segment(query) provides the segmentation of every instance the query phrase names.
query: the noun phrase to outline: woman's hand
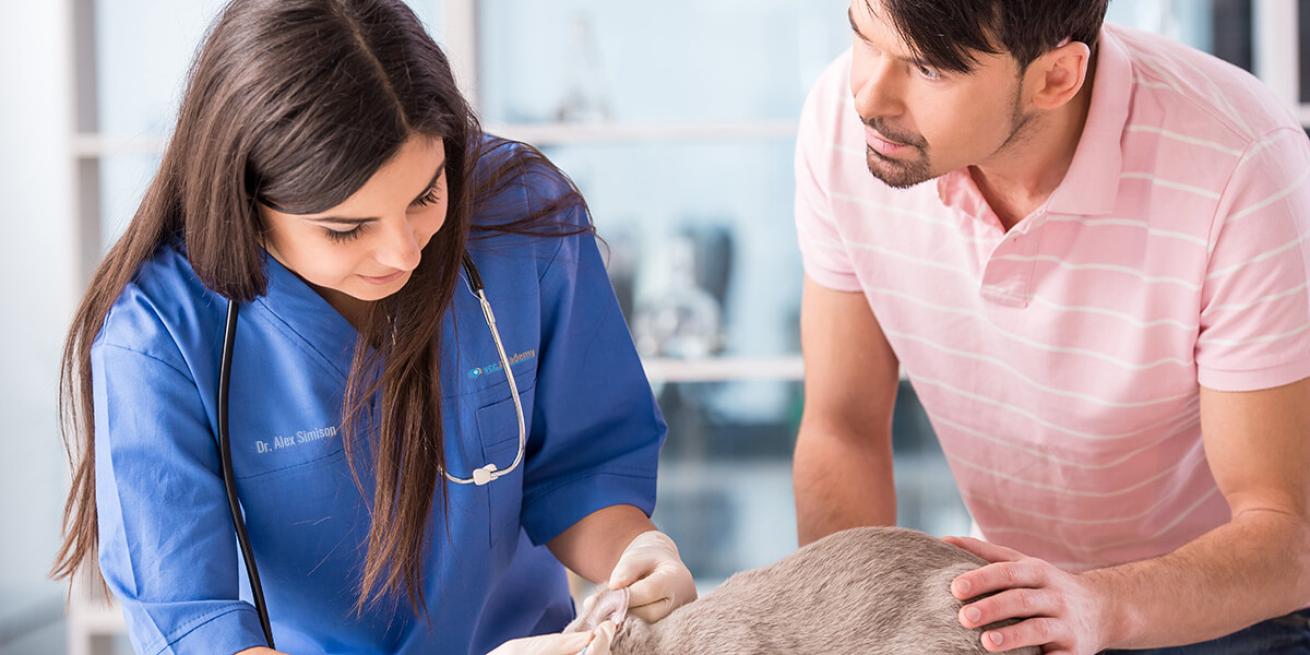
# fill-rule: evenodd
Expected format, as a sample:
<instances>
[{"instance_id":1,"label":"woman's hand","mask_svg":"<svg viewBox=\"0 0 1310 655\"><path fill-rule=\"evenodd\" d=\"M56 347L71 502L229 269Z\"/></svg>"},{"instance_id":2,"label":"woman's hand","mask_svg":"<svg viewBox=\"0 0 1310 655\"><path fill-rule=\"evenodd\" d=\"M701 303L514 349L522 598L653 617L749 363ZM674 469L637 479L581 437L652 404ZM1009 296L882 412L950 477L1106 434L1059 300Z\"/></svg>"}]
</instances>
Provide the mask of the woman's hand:
<instances>
[{"instance_id":1,"label":"woman's hand","mask_svg":"<svg viewBox=\"0 0 1310 655\"><path fill-rule=\"evenodd\" d=\"M629 613L649 623L653 623L667 616L679 607L696 599L697 595L692 575L680 558L676 545L667 535L655 529L640 534L628 544L612 572L609 581L609 589L629 588L630 598Z\"/></svg>"},{"instance_id":2,"label":"woman's hand","mask_svg":"<svg viewBox=\"0 0 1310 655\"><path fill-rule=\"evenodd\" d=\"M593 631L586 632L546 635L513 640L505 643L493 650L487 655L578 655L583 652L587 655L609 655L610 647L615 631L614 624L605 621Z\"/></svg>"},{"instance_id":3,"label":"woman's hand","mask_svg":"<svg viewBox=\"0 0 1310 655\"><path fill-rule=\"evenodd\" d=\"M679 607L696 599L697 594L691 573L681 560L676 545L668 536L657 530L641 509L628 505L614 505L591 513L550 541L548 547L560 562L589 581L597 582L608 579L607 587L612 590L627 588L629 592L629 610L631 614L649 623L660 620Z\"/></svg>"}]
</instances>

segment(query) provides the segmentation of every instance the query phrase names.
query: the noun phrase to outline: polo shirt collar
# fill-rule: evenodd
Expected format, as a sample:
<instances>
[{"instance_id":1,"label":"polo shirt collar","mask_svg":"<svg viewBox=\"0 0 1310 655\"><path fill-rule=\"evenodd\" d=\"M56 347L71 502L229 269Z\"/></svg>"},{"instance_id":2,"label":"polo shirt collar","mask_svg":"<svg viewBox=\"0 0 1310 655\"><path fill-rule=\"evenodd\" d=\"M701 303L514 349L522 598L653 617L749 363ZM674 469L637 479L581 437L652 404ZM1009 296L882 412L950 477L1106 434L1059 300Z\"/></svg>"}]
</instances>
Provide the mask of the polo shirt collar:
<instances>
[{"instance_id":1,"label":"polo shirt collar","mask_svg":"<svg viewBox=\"0 0 1310 655\"><path fill-rule=\"evenodd\" d=\"M1048 204L1048 210L1053 213L1080 215L1103 215L1114 211L1122 170L1121 142L1128 118L1133 88L1132 65L1125 49L1112 32L1103 28L1100 33L1093 91L1088 116L1073 159L1064 179L1054 192Z\"/></svg>"}]
</instances>

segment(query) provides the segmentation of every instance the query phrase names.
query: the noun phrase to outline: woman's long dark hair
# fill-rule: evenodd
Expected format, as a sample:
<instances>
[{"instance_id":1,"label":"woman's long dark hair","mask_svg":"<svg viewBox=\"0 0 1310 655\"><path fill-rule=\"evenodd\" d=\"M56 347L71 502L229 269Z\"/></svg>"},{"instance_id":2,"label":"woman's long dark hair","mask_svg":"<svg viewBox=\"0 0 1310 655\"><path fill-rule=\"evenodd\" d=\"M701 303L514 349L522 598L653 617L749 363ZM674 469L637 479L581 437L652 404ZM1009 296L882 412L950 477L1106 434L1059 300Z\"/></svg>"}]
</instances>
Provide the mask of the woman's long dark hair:
<instances>
[{"instance_id":1,"label":"woman's long dark hair","mask_svg":"<svg viewBox=\"0 0 1310 655\"><path fill-rule=\"evenodd\" d=\"M225 297L245 303L265 293L267 282L262 263L265 228L258 213L259 202L287 213L317 213L339 204L361 187L413 135L444 139L449 210L444 225L426 246L411 280L398 293L374 304L359 332L345 394L342 422L347 459L354 472L353 437L365 422L378 426L371 445L375 481L365 562L360 575L357 611L381 599L406 597L416 609L422 605L422 566L435 490L446 499L439 380L440 325L453 295L475 208L532 170L559 173L532 148L516 147L512 156L491 152L507 144L487 145L475 116L457 88L448 61L409 8L398 0L233 0L216 19L193 63L175 127L160 166L129 226L99 266L70 327L63 354L60 389L61 427L74 476L64 515L64 537L52 574L68 578L94 559L98 548L95 496L94 430L90 350L112 304L143 263L169 242L182 241L193 269L206 286ZM547 221L570 207L585 207L575 190L548 206L483 230L553 236L591 230ZM378 415L365 416L377 398Z\"/></svg>"}]
</instances>

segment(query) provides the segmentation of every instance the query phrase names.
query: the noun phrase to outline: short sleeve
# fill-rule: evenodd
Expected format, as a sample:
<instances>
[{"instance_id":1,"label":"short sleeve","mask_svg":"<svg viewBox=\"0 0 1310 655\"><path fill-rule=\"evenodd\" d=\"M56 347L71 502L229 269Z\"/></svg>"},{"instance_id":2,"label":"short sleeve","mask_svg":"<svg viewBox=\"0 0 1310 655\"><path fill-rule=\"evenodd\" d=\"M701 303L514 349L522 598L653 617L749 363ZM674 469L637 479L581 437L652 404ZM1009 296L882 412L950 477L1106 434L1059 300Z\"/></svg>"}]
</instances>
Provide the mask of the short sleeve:
<instances>
[{"instance_id":1,"label":"short sleeve","mask_svg":"<svg viewBox=\"0 0 1310 655\"><path fill-rule=\"evenodd\" d=\"M654 509L658 455L667 430L609 280L595 238L589 233L564 238L540 282L542 331L531 432L525 467L522 523L532 543L544 544L589 514L605 507L623 504L637 507L649 516ZM586 212L579 209L573 213L578 224L586 224Z\"/></svg>"},{"instance_id":2,"label":"short sleeve","mask_svg":"<svg viewBox=\"0 0 1310 655\"><path fill-rule=\"evenodd\" d=\"M1283 128L1267 135L1247 148L1223 196L1210 241L1211 252L1203 285L1200 325L1195 354L1200 386L1222 391L1245 391L1281 386L1310 376L1310 247L1306 240L1310 233L1310 144L1301 130Z\"/></svg>"},{"instance_id":3,"label":"short sleeve","mask_svg":"<svg viewBox=\"0 0 1310 655\"><path fill-rule=\"evenodd\" d=\"M240 601L236 547L220 473L216 446L193 381L181 369L157 357L119 346L97 343L92 352L95 430L96 500L100 539L99 562L104 578L124 610L130 638L136 652L149 654L234 653L264 643L257 615L252 605Z\"/></svg>"},{"instance_id":4,"label":"short sleeve","mask_svg":"<svg viewBox=\"0 0 1310 655\"><path fill-rule=\"evenodd\" d=\"M806 275L819 284L840 291L859 291L860 287L852 262L839 234L828 191L827 173L835 145L832 126L824 125L824 117L834 113L821 108L825 103L834 99L824 97L831 92L829 77L841 71L840 65L828 70L810 94L801 113L795 155L795 185L794 216L803 267Z\"/></svg>"}]
</instances>

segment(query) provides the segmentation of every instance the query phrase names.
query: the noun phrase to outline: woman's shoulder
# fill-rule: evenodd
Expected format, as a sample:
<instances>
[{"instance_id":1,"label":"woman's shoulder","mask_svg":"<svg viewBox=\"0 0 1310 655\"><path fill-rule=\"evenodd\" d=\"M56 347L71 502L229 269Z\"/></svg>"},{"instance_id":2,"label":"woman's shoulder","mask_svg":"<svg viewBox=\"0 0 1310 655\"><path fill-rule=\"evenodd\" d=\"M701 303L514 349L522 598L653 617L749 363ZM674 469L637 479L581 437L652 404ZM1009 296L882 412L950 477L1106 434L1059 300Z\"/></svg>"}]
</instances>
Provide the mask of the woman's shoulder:
<instances>
[{"instance_id":1,"label":"woman's shoulder","mask_svg":"<svg viewBox=\"0 0 1310 655\"><path fill-rule=\"evenodd\" d=\"M211 331L215 321L219 321L225 305L222 298L205 287L195 273L181 244L165 243L148 259L141 264L136 273L120 292L106 316L93 348L111 346L134 351L159 359L181 368L186 367L181 344L204 342L203 334Z\"/></svg>"},{"instance_id":2,"label":"woman's shoulder","mask_svg":"<svg viewBox=\"0 0 1310 655\"><path fill-rule=\"evenodd\" d=\"M564 213L581 205L581 196L569 177L545 155L531 145L491 135L484 135L474 156L473 177L474 203L474 226L483 226L507 219L558 209ZM556 216L567 220L568 216Z\"/></svg>"},{"instance_id":3,"label":"woman's shoulder","mask_svg":"<svg viewBox=\"0 0 1310 655\"><path fill-rule=\"evenodd\" d=\"M471 220L470 250L476 251L513 251L520 256L527 255L538 261L540 272L564 250L575 248L579 240L595 238L585 201L569 177L543 154L529 145L486 134L481 142L474 169L474 202Z\"/></svg>"}]
</instances>

